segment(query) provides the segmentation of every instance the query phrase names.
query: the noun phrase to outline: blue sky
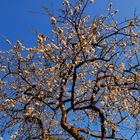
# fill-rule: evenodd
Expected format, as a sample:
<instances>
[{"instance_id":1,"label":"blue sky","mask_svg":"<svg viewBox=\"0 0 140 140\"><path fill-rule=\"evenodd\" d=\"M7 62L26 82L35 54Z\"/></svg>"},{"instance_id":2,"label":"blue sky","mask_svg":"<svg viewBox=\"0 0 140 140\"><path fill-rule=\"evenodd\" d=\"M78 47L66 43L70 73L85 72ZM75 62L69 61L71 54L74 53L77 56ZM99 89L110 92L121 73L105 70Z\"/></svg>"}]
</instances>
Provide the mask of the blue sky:
<instances>
[{"instance_id":1,"label":"blue sky","mask_svg":"<svg viewBox=\"0 0 140 140\"><path fill-rule=\"evenodd\" d=\"M48 36L50 33L50 27L49 18L46 16L48 15L40 14L44 12L42 8L44 5L48 7L49 7L50 11L54 14L58 12L57 10L60 6L62 4L60 4L62 0L0 0L0 34L4 35L4 36L15 44L16 40L20 40L24 42L26 46L30 47L36 44L36 37L29 31L32 29L38 32L47 34ZM140 13L140 7L139 0L112 0L114 4L113 8L119 9L120 12L118 17L120 18L129 17L133 16L135 8L137 9L137 13ZM92 15L99 15L106 12L105 11L105 10L108 4L111 0L95 0L95 4L91 5L89 9L86 10ZM7 48L7 46L1 37L0 38L0 50L8 49Z\"/></svg>"}]
</instances>

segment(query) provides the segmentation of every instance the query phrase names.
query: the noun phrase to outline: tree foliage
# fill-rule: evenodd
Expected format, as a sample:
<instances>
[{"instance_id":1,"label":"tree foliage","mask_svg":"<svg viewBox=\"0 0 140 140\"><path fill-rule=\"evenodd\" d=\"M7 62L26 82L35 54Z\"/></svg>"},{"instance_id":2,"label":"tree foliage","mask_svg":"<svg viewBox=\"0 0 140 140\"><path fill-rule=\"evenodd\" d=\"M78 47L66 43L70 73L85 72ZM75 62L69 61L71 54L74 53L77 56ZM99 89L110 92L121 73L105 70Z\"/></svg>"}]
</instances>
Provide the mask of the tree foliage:
<instances>
[{"instance_id":1,"label":"tree foliage","mask_svg":"<svg viewBox=\"0 0 140 140\"><path fill-rule=\"evenodd\" d=\"M52 139L74 139L78 140L93 139L125 139L138 139L140 135L139 112L140 114L140 66L139 25L139 18L136 16L131 19L126 19L121 22L116 20L115 15L119 12L112 9L112 3L110 3L106 14L92 19L84 12L90 3L94 4L94 0L78 0L76 1L64 0L60 15L56 17L49 14L53 29L53 36L50 37L42 34L38 34L37 39L37 46L30 48L26 47L19 41L14 45L8 40L5 41L11 46L11 50L1 52L0 61L0 71L1 75L0 86L0 131L1 135L7 134L11 134L11 140L18 139L24 140L33 139L39 139L43 140Z\"/></svg>"}]
</instances>

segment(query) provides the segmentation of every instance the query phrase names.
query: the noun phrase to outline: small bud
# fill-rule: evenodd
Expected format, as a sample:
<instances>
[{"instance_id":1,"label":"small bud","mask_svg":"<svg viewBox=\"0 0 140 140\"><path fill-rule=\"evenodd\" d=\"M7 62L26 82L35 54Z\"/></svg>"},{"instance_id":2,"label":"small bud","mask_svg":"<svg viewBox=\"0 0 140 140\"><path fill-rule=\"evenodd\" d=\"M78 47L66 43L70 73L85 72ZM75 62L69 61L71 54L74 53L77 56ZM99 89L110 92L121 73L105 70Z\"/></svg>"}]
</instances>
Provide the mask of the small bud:
<instances>
[{"instance_id":1,"label":"small bud","mask_svg":"<svg viewBox=\"0 0 140 140\"><path fill-rule=\"evenodd\" d=\"M114 14L117 14L118 12L118 10L115 10Z\"/></svg>"},{"instance_id":2,"label":"small bud","mask_svg":"<svg viewBox=\"0 0 140 140\"><path fill-rule=\"evenodd\" d=\"M51 20L52 24L56 24L56 20L55 17L51 17Z\"/></svg>"},{"instance_id":3,"label":"small bud","mask_svg":"<svg viewBox=\"0 0 140 140\"><path fill-rule=\"evenodd\" d=\"M11 42L7 39L6 38L6 43L10 45L11 45Z\"/></svg>"},{"instance_id":4,"label":"small bud","mask_svg":"<svg viewBox=\"0 0 140 140\"><path fill-rule=\"evenodd\" d=\"M73 15L73 11L71 9L69 12L70 15Z\"/></svg>"},{"instance_id":5,"label":"small bud","mask_svg":"<svg viewBox=\"0 0 140 140\"><path fill-rule=\"evenodd\" d=\"M76 6L75 9L77 11L81 10L80 9L79 6Z\"/></svg>"},{"instance_id":6,"label":"small bud","mask_svg":"<svg viewBox=\"0 0 140 140\"><path fill-rule=\"evenodd\" d=\"M111 9L113 4L112 5L112 1L109 5L110 10Z\"/></svg>"},{"instance_id":7,"label":"small bud","mask_svg":"<svg viewBox=\"0 0 140 140\"><path fill-rule=\"evenodd\" d=\"M130 26L134 26L134 21L132 20L130 20L129 24Z\"/></svg>"},{"instance_id":8,"label":"small bud","mask_svg":"<svg viewBox=\"0 0 140 140\"><path fill-rule=\"evenodd\" d=\"M94 3L95 1L94 0L90 0L90 3Z\"/></svg>"}]
</instances>

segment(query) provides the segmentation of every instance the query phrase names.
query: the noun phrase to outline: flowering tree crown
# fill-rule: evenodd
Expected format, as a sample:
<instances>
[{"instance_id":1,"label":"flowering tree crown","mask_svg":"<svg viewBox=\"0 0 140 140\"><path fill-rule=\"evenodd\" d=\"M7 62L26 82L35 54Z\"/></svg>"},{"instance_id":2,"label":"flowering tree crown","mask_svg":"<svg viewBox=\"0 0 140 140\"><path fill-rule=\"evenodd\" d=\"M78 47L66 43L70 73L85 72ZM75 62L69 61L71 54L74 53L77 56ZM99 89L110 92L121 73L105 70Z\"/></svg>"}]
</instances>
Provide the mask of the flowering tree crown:
<instances>
[{"instance_id":1,"label":"flowering tree crown","mask_svg":"<svg viewBox=\"0 0 140 140\"><path fill-rule=\"evenodd\" d=\"M1 118L0 123L0 133L3 135L8 132L11 134L11 140L17 139L39 139L43 140L50 139L73 139L80 140L98 138L103 140L108 139L135 139L139 137L139 127L140 85L140 56L139 35L138 28L140 27L138 16L118 23L115 19L115 15L119 12L112 9L112 3L109 4L108 12L107 15L97 17L92 20L89 16L84 13L85 9L89 4L94 3L94 0L77 0L75 4L69 0L65 0L63 3L62 14L58 17L50 15L50 21L52 24L53 41L50 37L42 34L38 34L37 39L37 46L30 48L26 48L19 40L14 46L8 39L7 42L13 49L1 52L0 57L0 72L1 76L0 85L0 114ZM129 131L129 134L125 133Z\"/></svg>"}]
</instances>

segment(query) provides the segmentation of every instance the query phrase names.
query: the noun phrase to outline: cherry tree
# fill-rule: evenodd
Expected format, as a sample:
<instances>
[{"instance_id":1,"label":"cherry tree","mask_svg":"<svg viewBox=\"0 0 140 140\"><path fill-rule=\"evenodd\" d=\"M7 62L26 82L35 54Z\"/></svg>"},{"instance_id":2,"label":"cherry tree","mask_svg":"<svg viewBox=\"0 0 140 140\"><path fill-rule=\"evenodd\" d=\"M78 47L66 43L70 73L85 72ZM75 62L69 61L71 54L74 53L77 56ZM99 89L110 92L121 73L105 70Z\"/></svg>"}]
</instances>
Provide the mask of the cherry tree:
<instances>
[{"instance_id":1,"label":"cherry tree","mask_svg":"<svg viewBox=\"0 0 140 140\"><path fill-rule=\"evenodd\" d=\"M60 15L56 17L48 12L52 26L52 30L53 36L47 36L43 34L37 34L37 45L31 48L25 47L23 43L18 40L16 44L12 44L8 39L4 40L11 46L11 50L1 51L0 56L0 118L0 132L1 136L8 134L11 140L21 139L27 140L68 139L84 140L89 139L99 139L104 140L108 139L123 140L136 139L140 138L140 90L140 61L139 30L140 22L138 17L136 16L131 19L126 19L123 21L117 21L115 16L119 11L112 9L112 3L109 4L107 13L101 16L92 18L89 15L85 14L85 10L89 5L94 4L94 0L79 0L72 2L72 0L64 0Z\"/></svg>"}]
</instances>

